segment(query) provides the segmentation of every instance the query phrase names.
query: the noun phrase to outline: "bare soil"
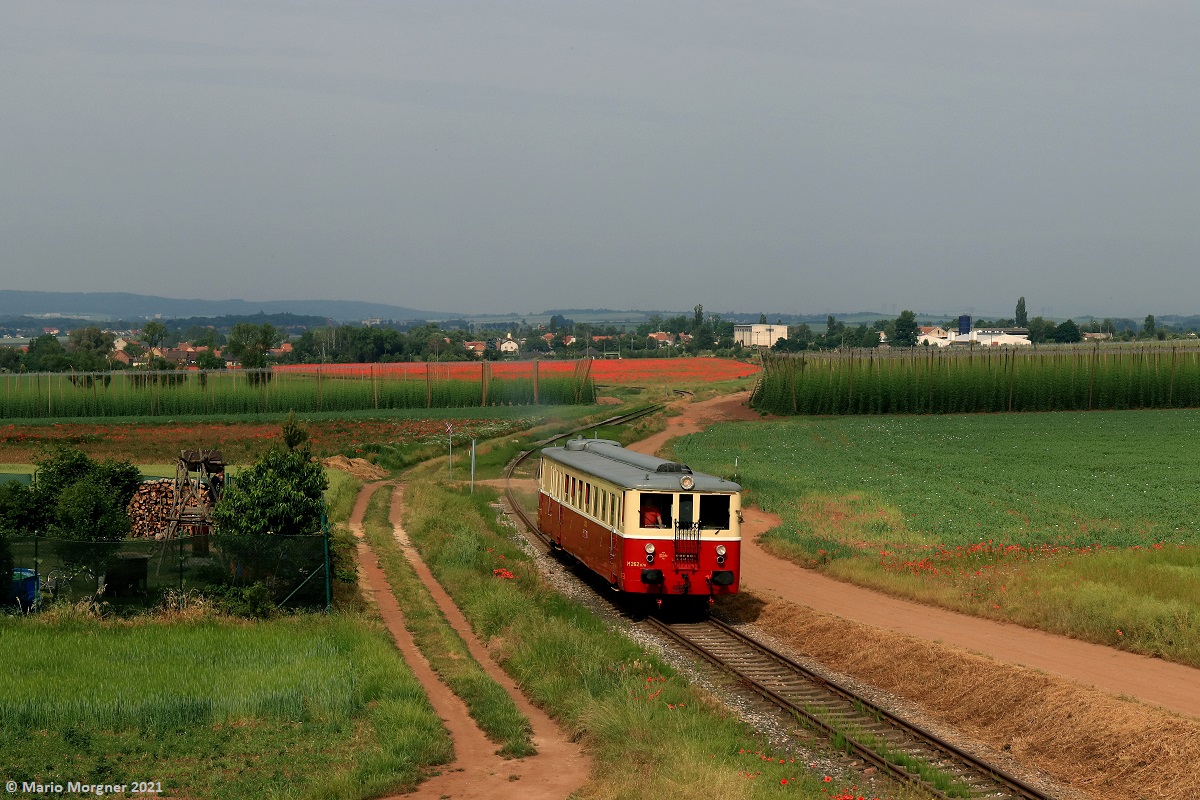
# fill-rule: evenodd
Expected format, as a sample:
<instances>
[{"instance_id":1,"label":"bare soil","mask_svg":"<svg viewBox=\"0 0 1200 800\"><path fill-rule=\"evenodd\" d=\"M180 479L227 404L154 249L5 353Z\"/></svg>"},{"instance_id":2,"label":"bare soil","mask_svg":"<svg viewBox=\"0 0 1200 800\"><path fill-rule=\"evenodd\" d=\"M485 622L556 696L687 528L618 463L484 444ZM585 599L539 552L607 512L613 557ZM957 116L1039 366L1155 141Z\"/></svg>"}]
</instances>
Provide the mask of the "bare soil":
<instances>
[{"instance_id":1,"label":"bare soil","mask_svg":"<svg viewBox=\"0 0 1200 800\"><path fill-rule=\"evenodd\" d=\"M960 731L987 750L1012 756L1020 764L1046 773L1084 795L1096 798L1196 798L1200 792L1200 670L1017 626L976 618L896 598L836 580L770 555L757 544L758 536L781 521L753 508L746 510L743 535L741 616L772 636L837 671L884 690L916 706L926 716ZM681 401L666 430L632 447L653 454L669 440L718 421L756 419L744 393L694 404Z\"/></svg>"},{"instance_id":2,"label":"bare soil","mask_svg":"<svg viewBox=\"0 0 1200 800\"><path fill-rule=\"evenodd\" d=\"M395 797L435 800L470 800L501 797L532 798L536 800L561 800L576 791L588 777L590 765L579 747L540 709L532 705L494 661L474 635L463 615L435 580L402 529L403 487L393 493L390 514L394 533L408 559L446 617L487 673L511 694L517 706L531 721L537 755L522 759L504 759L496 755L497 745L489 741L470 717L466 705L437 676L405 627L403 614L373 551L363 537L362 523L370 497L383 483L375 483L361 489L349 522L357 540L361 576L397 646L426 691L431 704L454 740L455 760L412 792Z\"/></svg>"},{"instance_id":3,"label":"bare soil","mask_svg":"<svg viewBox=\"0 0 1200 800\"><path fill-rule=\"evenodd\" d=\"M388 472L382 468L362 458L352 458L342 455L336 455L322 460L322 466L343 471L362 481L379 481L387 477Z\"/></svg>"}]
</instances>

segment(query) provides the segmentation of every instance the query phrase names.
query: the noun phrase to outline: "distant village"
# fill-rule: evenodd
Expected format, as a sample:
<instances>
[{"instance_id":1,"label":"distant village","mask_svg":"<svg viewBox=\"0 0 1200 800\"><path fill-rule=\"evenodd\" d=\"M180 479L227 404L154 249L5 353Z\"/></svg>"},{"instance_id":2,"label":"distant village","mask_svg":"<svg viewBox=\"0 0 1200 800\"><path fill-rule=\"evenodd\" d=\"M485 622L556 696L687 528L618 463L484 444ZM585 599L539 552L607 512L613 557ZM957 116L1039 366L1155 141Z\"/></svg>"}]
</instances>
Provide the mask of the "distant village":
<instances>
[{"instance_id":1,"label":"distant village","mask_svg":"<svg viewBox=\"0 0 1200 800\"><path fill-rule=\"evenodd\" d=\"M693 315L652 316L640 325L582 324L556 313L544 325L513 322L478 325L464 320L395 322L373 318L342 326L321 318L286 315L223 318L206 324L196 318L177 325L157 319L111 329L92 323L64 331L59 325L44 325L29 338L17 338L13 329L0 327L0 372L104 371L114 369L190 369L261 368L278 363L339 363L524 359L534 358L603 359L673 355L745 356L762 348L782 352L866 348L909 348L1027 347L1042 344L1196 338L1196 331L1159 326L1151 315L1139 327L1129 320L1090 321L1081 328L1070 319L1057 324L1037 316L1021 326L1016 320L974 321L967 315L940 325L919 325L915 313L906 310L894 319L879 319L853 326L828 315L824 325L770 323L763 314L757 323L731 322L696 305Z\"/></svg>"}]
</instances>

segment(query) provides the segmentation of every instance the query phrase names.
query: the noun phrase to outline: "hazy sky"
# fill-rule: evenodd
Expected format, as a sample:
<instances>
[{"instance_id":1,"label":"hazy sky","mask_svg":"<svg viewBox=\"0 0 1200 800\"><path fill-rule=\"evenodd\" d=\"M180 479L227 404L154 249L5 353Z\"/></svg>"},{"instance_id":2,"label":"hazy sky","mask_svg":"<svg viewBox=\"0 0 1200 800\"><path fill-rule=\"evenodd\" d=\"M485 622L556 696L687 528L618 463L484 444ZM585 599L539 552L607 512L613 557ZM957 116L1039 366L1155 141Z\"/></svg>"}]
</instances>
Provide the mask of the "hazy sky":
<instances>
[{"instance_id":1,"label":"hazy sky","mask_svg":"<svg viewBox=\"0 0 1200 800\"><path fill-rule=\"evenodd\" d=\"M200 2L3 0L0 17L0 289L142 292L182 297L362 299L451 312L530 312L555 307L663 308L816 313L844 310L1010 313L1022 294L1032 315L1200 313L1200 9L1194 0L811 2L538 2L219 0Z\"/></svg>"}]
</instances>

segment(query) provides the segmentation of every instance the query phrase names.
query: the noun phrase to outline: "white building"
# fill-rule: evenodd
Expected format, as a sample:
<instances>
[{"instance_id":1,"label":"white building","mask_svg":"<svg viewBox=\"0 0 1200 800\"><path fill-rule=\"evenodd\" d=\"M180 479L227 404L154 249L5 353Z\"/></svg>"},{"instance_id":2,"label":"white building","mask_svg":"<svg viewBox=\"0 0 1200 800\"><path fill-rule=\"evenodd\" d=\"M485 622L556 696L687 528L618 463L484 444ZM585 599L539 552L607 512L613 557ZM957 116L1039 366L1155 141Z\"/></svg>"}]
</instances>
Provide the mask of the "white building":
<instances>
[{"instance_id":1,"label":"white building","mask_svg":"<svg viewBox=\"0 0 1200 800\"><path fill-rule=\"evenodd\" d=\"M960 346L965 345L992 346L1020 346L1031 345L1027 329L1017 329L973 329L967 334L963 334L952 337L951 343Z\"/></svg>"},{"instance_id":2,"label":"white building","mask_svg":"<svg viewBox=\"0 0 1200 800\"><path fill-rule=\"evenodd\" d=\"M788 339L788 330L786 325L760 324L734 325L734 341L744 347L772 347L779 339Z\"/></svg>"}]
</instances>

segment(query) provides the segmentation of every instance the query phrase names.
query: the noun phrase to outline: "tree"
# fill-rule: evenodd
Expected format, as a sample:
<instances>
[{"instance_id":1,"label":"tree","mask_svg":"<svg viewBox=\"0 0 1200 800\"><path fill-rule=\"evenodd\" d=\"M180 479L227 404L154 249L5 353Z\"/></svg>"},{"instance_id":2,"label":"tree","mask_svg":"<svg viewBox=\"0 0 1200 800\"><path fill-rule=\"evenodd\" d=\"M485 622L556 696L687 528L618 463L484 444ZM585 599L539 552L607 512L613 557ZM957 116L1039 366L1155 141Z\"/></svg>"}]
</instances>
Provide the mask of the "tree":
<instances>
[{"instance_id":1,"label":"tree","mask_svg":"<svg viewBox=\"0 0 1200 800\"><path fill-rule=\"evenodd\" d=\"M27 536L36 532L40 516L37 500L31 488L14 481L0 482L0 576L10 576L13 565L12 553L9 538L13 536Z\"/></svg>"},{"instance_id":2,"label":"tree","mask_svg":"<svg viewBox=\"0 0 1200 800\"><path fill-rule=\"evenodd\" d=\"M692 329L693 334L698 334L702 328L704 323L703 312L703 306L700 304L696 304L694 308L693 324Z\"/></svg>"},{"instance_id":3,"label":"tree","mask_svg":"<svg viewBox=\"0 0 1200 800\"><path fill-rule=\"evenodd\" d=\"M914 347L917 342L919 329L915 313L909 310L903 310L895 322L892 344L896 347Z\"/></svg>"},{"instance_id":4,"label":"tree","mask_svg":"<svg viewBox=\"0 0 1200 800\"><path fill-rule=\"evenodd\" d=\"M66 565L88 569L96 578L106 573L116 554L116 547L110 543L124 538L129 533L130 521L125 509L141 481L140 471L132 463L107 460L98 464L77 449L61 448L40 460L33 495L37 502L37 517L27 520L37 530L45 530L53 539L56 552Z\"/></svg>"},{"instance_id":5,"label":"tree","mask_svg":"<svg viewBox=\"0 0 1200 800\"><path fill-rule=\"evenodd\" d=\"M1150 314L1145 317L1142 329L1142 336L1145 338L1154 338L1156 333L1156 323L1154 315Z\"/></svg>"},{"instance_id":6,"label":"tree","mask_svg":"<svg viewBox=\"0 0 1200 800\"><path fill-rule=\"evenodd\" d=\"M32 340L24 358L24 362L27 370L33 372L59 372L71 369L71 358L54 334L45 334Z\"/></svg>"},{"instance_id":7,"label":"tree","mask_svg":"<svg viewBox=\"0 0 1200 800\"><path fill-rule=\"evenodd\" d=\"M84 353L106 360L112 352L116 336L110 332L102 331L97 325L84 328L76 329L69 332L66 350L70 353L75 354Z\"/></svg>"},{"instance_id":8,"label":"tree","mask_svg":"<svg viewBox=\"0 0 1200 800\"><path fill-rule=\"evenodd\" d=\"M1026 302L1023 296L1018 299L1016 306L1014 322L1017 327L1027 327L1029 322L1026 309Z\"/></svg>"},{"instance_id":9,"label":"tree","mask_svg":"<svg viewBox=\"0 0 1200 800\"><path fill-rule=\"evenodd\" d=\"M220 536L304 535L319 531L324 506L323 493L328 485L320 463L312 459L309 448L302 446L295 450L276 447L268 451L251 467L238 474L237 479L226 488L213 511L213 519Z\"/></svg>"},{"instance_id":10,"label":"tree","mask_svg":"<svg viewBox=\"0 0 1200 800\"><path fill-rule=\"evenodd\" d=\"M294 411L290 411L282 426L281 437L286 448L289 452L299 450L308 451L310 438L308 430L297 422Z\"/></svg>"},{"instance_id":11,"label":"tree","mask_svg":"<svg viewBox=\"0 0 1200 800\"><path fill-rule=\"evenodd\" d=\"M167 334L167 329L165 324L157 320L151 320L143 327L142 334L142 338L150 349L157 348L163 341Z\"/></svg>"},{"instance_id":12,"label":"tree","mask_svg":"<svg viewBox=\"0 0 1200 800\"><path fill-rule=\"evenodd\" d=\"M266 367L267 354L269 350L279 346L282 340L282 333L268 322L258 326L248 323L237 323L232 328L226 349L245 369L261 369Z\"/></svg>"},{"instance_id":13,"label":"tree","mask_svg":"<svg viewBox=\"0 0 1200 800\"><path fill-rule=\"evenodd\" d=\"M22 364L21 355L17 349L10 347L0 346L0 372L15 372L20 370Z\"/></svg>"},{"instance_id":14,"label":"tree","mask_svg":"<svg viewBox=\"0 0 1200 800\"><path fill-rule=\"evenodd\" d=\"M204 370L215 370L224 369L226 365L226 361L211 350L203 350L198 352L196 359L196 364L199 369Z\"/></svg>"},{"instance_id":15,"label":"tree","mask_svg":"<svg viewBox=\"0 0 1200 800\"><path fill-rule=\"evenodd\" d=\"M1053 341L1053 335L1057 328L1052 321L1045 320L1043 317L1039 316L1030 320L1028 326L1030 342L1035 344L1047 341Z\"/></svg>"},{"instance_id":16,"label":"tree","mask_svg":"<svg viewBox=\"0 0 1200 800\"><path fill-rule=\"evenodd\" d=\"M1082 334L1076 323L1072 320L1068 319L1056 327L1053 334L1053 340L1062 343L1076 343L1082 340Z\"/></svg>"}]
</instances>

